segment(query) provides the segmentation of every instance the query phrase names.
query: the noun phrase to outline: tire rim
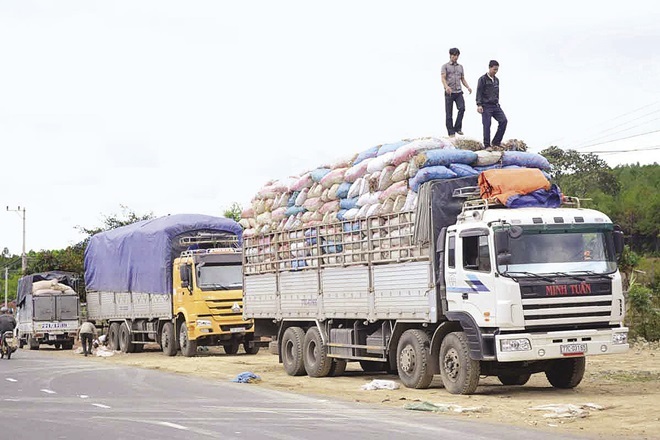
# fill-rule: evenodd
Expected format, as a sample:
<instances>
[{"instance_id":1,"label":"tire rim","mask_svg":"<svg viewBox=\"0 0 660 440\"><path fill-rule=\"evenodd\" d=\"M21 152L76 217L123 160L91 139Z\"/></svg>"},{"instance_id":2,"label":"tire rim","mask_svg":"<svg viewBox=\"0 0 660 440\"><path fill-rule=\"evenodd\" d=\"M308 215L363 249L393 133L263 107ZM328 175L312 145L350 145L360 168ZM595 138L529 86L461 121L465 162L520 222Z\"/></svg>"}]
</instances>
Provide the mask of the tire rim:
<instances>
[{"instance_id":1,"label":"tire rim","mask_svg":"<svg viewBox=\"0 0 660 440\"><path fill-rule=\"evenodd\" d=\"M319 355L318 352L318 346L315 341L311 341L308 346L308 351L307 349L308 357L315 363L317 360Z\"/></svg>"},{"instance_id":2,"label":"tire rim","mask_svg":"<svg viewBox=\"0 0 660 440\"><path fill-rule=\"evenodd\" d=\"M290 363L292 362L294 356L293 353L293 343L291 340L287 340L284 348L283 353L284 361Z\"/></svg>"},{"instance_id":3,"label":"tire rim","mask_svg":"<svg viewBox=\"0 0 660 440\"><path fill-rule=\"evenodd\" d=\"M400 358L400 365L403 371L407 373L412 373L415 367L416 361L415 351L413 347L408 345L401 351Z\"/></svg>"},{"instance_id":4,"label":"tire rim","mask_svg":"<svg viewBox=\"0 0 660 440\"><path fill-rule=\"evenodd\" d=\"M460 371L460 365L458 353L454 348L450 348L446 353L444 357L444 363L443 361L444 370L448 378L455 381Z\"/></svg>"}]
</instances>

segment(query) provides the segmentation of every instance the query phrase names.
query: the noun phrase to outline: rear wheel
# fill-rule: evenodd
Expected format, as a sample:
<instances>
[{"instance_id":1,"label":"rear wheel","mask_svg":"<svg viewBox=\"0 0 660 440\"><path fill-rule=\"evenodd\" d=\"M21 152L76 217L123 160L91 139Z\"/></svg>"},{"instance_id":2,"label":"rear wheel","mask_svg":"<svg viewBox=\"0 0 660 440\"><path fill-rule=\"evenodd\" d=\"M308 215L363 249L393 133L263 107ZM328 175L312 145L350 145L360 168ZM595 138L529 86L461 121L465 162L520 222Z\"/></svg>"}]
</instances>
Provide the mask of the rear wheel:
<instances>
[{"instance_id":1,"label":"rear wheel","mask_svg":"<svg viewBox=\"0 0 660 440\"><path fill-rule=\"evenodd\" d=\"M119 346L120 350L124 353L132 353L134 350L134 345L131 341L131 337L130 330L125 322L120 325L119 330Z\"/></svg>"},{"instance_id":2,"label":"rear wheel","mask_svg":"<svg viewBox=\"0 0 660 440\"><path fill-rule=\"evenodd\" d=\"M181 322L179 329L179 342L182 354L187 357L191 357L196 356L197 350L197 340L189 340L188 330L185 322Z\"/></svg>"},{"instance_id":3,"label":"rear wheel","mask_svg":"<svg viewBox=\"0 0 660 440\"><path fill-rule=\"evenodd\" d=\"M283 335L281 343L281 357L284 368L288 375L293 376L302 376L305 372L305 368L303 360L303 342L305 334L302 328L298 327L288 327Z\"/></svg>"},{"instance_id":4,"label":"rear wheel","mask_svg":"<svg viewBox=\"0 0 660 440\"><path fill-rule=\"evenodd\" d=\"M500 381L503 385L523 385L527 383L531 376L531 374L527 373L525 374L501 374L497 376Z\"/></svg>"},{"instance_id":5,"label":"rear wheel","mask_svg":"<svg viewBox=\"0 0 660 440\"><path fill-rule=\"evenodd\" d=\"M73 348L74 342L72 341L62 342L62 349L66 350L70 350Z\"/></svg>"},{"instance_id":6,"label":"rear wheel","mask_svg":"<svg viewBox=\"0 0 660 440\"><path fill-rule=\"evenodd\" d=\"M226 354L230 355L234 355L238 352L240 345L238 341L232 339L232 340L228 342L223 344L223 348Z\"/></svg>"},{"instance_id":7,"label":"rear wheel","mask_svg":"<svg viewBox=\"0 0 660 440\"><path fill-rule=\"evenodd\" d=\"M320 331L317 327L310 327L305 336L303 344L303 359L304 367L308 375L312 377L327 377L332 366L332 358L327 357L327 347L323 343Z\"/></svg>"},{"instance_id":8,"label":"rear wheel","mask_svg":"<svg viewBox=\"0 0 660 440\"><path fill-rule=\"evenodd\" d=\"M175 356L177 352L176 340L174 332L174 327L172 322L166 322L163 326L161 333L160 345L164 354L168 356Z\"/></svg>"},{"instance_id":9,"label":"rear wheel","mask_svg":"<svg viewBox=\"0 0 660 440\"><path fill-rule=\"evenodd\" d=\"M60 343L55 343L54 346L56 350L58 350L62 348L62 344Z\"/></svg>"},{"instance_id":10,"label":"rear wheel","mask_svg":"<svg viewBox=\"0 0 660 440\"><path fill-rule=\"evenodd\" d=\"M108 345L110 350L117 351L120 349L119 344L119 332L120 326L118 322L114 322L110 324L108 331Z\"/></svg>"},{"instance_id":11,"label":"rear wheel","mask_svg":"<svg viewBox=\"0 0 660 440\"><path fill-rule=\"evenodd\" d=\"M39 345L40 345L38 340L31 336L30 336L28 340L29 349L32 350L39 350Z\"/></svg>"},{"instance_id":12,"label":"rear wheel","mask_svg":"<svg viewBox=\"0 0 660 440\"><path fill-rule=\"evenodd\" d=\"M478 361L472 360L469 356L469 348L467 338L464 332L452 332L447 335L442 342L440 350L440 367L442 380L445 387L451 394L473 394L477 387L480 373L480 365Z\"/></svg>"},{"instance_id":13,"label":"rear wheel","mask_svg":"<svg viewBox=\"0 0 660 440\"><path fill-rule=\"evenodd\" d=\"M253 340L247 340L243 342L243 347L247 355L248 354L253 355L258 353L260 348Z\"/></svg>"},{"instance_id":14,"label":"rear wheel","mask_svg":"<svg viewBox=\"0 0 660 440\"><path fill-rule=\"evenodd\" d=\"M347 364L347 360L337 359L333 359L332 364L332 365L328 374L328 376L334 377L343 375L346 369Z\"/></svg>"},{"instance_id":15,"label":"rear wheel","mask_svg":"<svg viewBox=\"0 0 660 440\"><path fill-rule=\"evenodd\" d=\"M586 366L586 360L583 356L578 358L558 359L552 361L545 373L548 380L554 388L568 389L576 387L581 381L584 375Z\"/></svg>"},{"instance_id":16,"label":"rear wheel","mask_svg":"<svg viewBox=\"0 0 660 440\"><path fill-rule=\"evenodd\" d=\"M411 329L404 332L399 341L397 348L397 364L398 374L401 380L406 387L420 389L428 388L433 378L432 372L430 368L430 341L428 335L423 331L416 329Z\"/></svg>"}]
</instances>

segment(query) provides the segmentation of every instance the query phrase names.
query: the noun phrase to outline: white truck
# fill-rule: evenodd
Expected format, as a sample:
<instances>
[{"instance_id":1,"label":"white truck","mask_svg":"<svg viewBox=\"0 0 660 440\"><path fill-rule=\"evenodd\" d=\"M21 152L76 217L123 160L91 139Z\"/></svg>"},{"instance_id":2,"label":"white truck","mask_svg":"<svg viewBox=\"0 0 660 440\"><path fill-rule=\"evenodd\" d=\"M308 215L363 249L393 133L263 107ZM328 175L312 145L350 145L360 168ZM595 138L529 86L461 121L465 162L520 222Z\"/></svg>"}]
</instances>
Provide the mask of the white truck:
<instances>
[{"instance_id":1,"label":"white truck","mask_svg":"<svg viewBox=\"0 0 660 440\"><path fill-rule=\"evenodd\" d=\"M437 374L450 394L474 394L481 375L496 376L505 385L524 385L533 373L544 372L551 386L571 389L579 384L585 371L585 356L626 352L628 329L623 325L625 305L617 259L623 247L622 234L605 213L574 207L508 209L480 199L470 200L478 178L467 177L426 182L419 190L417 207L411 211L246 237L244 241L244 318L255 320L256 333L277 335L279 358L288 374L318 377L341 374L349 361L358 361L364 370L397 373L403 385L413 388L428 388Z\"/></svg>"},{"instance_id":2,"label":"white truck","mask_svg":"<svg viewBox=\"0 0 660 440\"><path fill-rule=\"evenodd\" d=\"M76 284L77 276L73 273L57 271L52 271L28 275L19 279L17 305L17 334L20 348L27 344L31 350L38 350L41 344L50 345L58 349L72 349L79 325L80 305L79 295L73 288Z\"/></svg>"}]
</instances>

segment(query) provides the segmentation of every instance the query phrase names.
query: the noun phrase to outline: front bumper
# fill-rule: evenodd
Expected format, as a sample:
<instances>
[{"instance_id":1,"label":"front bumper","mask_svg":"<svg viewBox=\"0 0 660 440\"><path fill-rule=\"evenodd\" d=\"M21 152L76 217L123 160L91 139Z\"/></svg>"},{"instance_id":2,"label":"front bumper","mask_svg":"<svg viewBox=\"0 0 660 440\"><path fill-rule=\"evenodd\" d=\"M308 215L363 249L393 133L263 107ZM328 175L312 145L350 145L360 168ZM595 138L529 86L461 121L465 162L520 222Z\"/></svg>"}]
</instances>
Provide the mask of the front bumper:
<instances>
[{"instance_id":1,"label":"front bumper","mask_svg":"<svg viewBox=\"0 0 660 440\"><path fill-rule=\"evenodd\" d=\"M564 331L541 333L521 333L501 335L496 335L495 340L497 361L504 362L555 359L569 357L599 355L625 353L629 348L629 343L613 344L613 334L618 333L628 334L628 327L611 329ZM524 339L529 340L531 349L522 351L502 351L502 341ZM583 351L562 353L562 346L570 345L575 346L576 344L587 349Z\"/></svg>"}]
</instances>

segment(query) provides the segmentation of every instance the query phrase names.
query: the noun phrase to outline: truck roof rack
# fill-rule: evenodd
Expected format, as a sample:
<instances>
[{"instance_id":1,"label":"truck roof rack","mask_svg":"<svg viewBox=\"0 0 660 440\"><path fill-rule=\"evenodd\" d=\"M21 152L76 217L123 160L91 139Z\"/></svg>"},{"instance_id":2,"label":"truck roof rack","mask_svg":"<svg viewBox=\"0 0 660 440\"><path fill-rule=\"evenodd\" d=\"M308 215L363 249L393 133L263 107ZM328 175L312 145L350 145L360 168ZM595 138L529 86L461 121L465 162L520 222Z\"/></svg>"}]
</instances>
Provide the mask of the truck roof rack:
<instances>
[{"instance_id":1,"label":"truck roof rack","mask_svg":"<svg viewBox=\"0 0 660 440\"><path fill-rule=\"evenodd\" d=\"M224 248L239 248L239 243L237 235L222 233L199 233L192 236L187 236L179 238L179 244L182 246L205 245L204 248L207 249L211 247L215 249L223 247Z\"/></svg>"},{"instance_id":2,"label":"truck roof rack","mask_svg":"<svg viewBox=\"0 0 660 440\"><path fill-rule=\"evenodd\" d=\"M452 196L456 198L467 198L465 199L480 198L480 187L476 186L471 186L469 187L463 187L454 189Z\"/></svg>"}]
</instances>

